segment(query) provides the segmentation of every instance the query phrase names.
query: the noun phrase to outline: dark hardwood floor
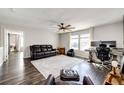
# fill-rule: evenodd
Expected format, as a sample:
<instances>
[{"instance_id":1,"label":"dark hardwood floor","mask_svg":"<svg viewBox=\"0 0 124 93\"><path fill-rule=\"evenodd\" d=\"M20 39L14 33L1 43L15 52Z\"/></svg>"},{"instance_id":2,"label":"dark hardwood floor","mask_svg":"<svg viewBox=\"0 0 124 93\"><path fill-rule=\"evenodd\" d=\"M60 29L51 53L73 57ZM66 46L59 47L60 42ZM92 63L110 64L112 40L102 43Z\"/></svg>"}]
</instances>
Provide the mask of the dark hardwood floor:
<instances>
[{"instance_id":1,"label":"dark hardwood floor","mask_svg":"<svg viewBox=\"0 0 124 93\"><path fill-rule=\"evenodd\" d=\"M36 85L34 84L42 85L42 83L45 79L41 73L31 64L30 59L23 60L23 53L11 53L9 57L9 60L0 67L0 84L3 85L18 85L16 84L23 85ZM105 77L108 72L106 69L102 70L100 70L93 65L94 64L89 63L86 61L82 61L82 64L78 65L75 66L74 69L78 70L78 71L82 77L82 79L84 75L86 75L90 77L94 83L95 84L103 84L103 82L105 78Z\"/></svg>"},{"instance_id":2,"label":"dark hardwood floor","mask_svg":"<svg viewBox=\"0 0 124 93\"><path fill-rule=\"evenodd\" d=\"M23 53L11 53L9 58L8 62L4 63L0 68L0 84L8 84L6 85L10 84L8 85L19 84L39 84L43 79L44 81L44 78L31 63L30 60L31 59L23 60Z\"/></svg>"}]
</instances>

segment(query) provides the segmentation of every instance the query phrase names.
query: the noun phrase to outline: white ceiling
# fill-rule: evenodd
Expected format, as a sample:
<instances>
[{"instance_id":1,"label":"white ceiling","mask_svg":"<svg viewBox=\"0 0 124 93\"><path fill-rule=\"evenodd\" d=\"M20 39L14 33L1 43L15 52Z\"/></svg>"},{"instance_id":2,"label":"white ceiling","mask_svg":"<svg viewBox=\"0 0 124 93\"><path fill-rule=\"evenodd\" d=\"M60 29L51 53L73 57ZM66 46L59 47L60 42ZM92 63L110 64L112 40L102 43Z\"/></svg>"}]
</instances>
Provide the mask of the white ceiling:
<instances>
[{"instance_id":1,"label":"white ceiling","mask_svg":"<svg viewBox=\"0 0 124 93\"><path fill-rule=\"evenodd\" d=\"M121 21L123 17L124 11L124 9L108 8L69 8L71 9L67 8L12 8L14 9L6 8L1 8L0 11L0 22L1 24L5 24L19 26L30 28L36 28L41 30L52 31L57 31L57 24L63 22L66 24L70 24L77 29L74 30L82 29L85 29L93 26L97 26L100 25L114 22L119 21Z\"/></svg>"}]
</instances>

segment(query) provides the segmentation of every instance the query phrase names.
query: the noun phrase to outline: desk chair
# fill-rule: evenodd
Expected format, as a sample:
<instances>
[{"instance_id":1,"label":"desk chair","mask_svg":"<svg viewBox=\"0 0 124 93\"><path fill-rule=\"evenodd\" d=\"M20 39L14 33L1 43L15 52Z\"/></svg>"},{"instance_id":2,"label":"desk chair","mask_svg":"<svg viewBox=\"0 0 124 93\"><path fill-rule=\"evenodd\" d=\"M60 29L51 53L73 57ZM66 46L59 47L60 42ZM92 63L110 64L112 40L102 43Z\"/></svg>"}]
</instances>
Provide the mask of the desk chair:
<instances>
[{"instance_id":1,"label":"desk chair","mask_svg":"<svg viewBox=\"0 0 124 93\"><path fill-rule=\"evenodd\" d=\"M110 62L109 62L111 57L110 52L110 48L108 48L106 44L100 44L99 47L96 48L96 54L97 58L101 61L101 66L105 68L110 69L106 66L110 64Z\"/></svg>"}]
</instances>

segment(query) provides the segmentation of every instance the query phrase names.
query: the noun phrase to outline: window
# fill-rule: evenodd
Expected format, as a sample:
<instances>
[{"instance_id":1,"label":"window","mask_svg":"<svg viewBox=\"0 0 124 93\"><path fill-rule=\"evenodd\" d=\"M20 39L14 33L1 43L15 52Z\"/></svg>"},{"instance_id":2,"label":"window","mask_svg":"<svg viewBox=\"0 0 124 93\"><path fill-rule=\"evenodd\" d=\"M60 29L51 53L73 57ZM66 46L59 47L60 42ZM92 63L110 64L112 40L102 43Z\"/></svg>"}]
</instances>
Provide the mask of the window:
<instances>
[{"instance_id":1,"label":"window","mask_svg":"<svg viewBox=\"0 0 124 93\"><path fill-rule=\"evenodd\" d=\"M81 34L80 37L80 50L82 51L89 48L90 46L89 42L90 40L90 35L88 34Z\"/></svg>"},{"instance_id":2,"label":"window","mask_svg":"<svg viewBox=\"0 0 124 93\"><path fill-rule=\"evenodd\" d=\"M70 48L77 50L79 50L84 51L84 50L89 48L90 46L89 41L90 43L90 35L88 32L87 34L73 35L70 37Z\"/></svg>"},{"instance_id":3,"label":"window","mask_svg":"<svg viewBox=\"0 0 124 93\"><path fill-rule=\"evenodd\" d=\"M79 36L77 35L72 35L70 38L70 48L77 50L79 49L79 45L78 47L79 43Z\"/></svg>"}]
</instances>

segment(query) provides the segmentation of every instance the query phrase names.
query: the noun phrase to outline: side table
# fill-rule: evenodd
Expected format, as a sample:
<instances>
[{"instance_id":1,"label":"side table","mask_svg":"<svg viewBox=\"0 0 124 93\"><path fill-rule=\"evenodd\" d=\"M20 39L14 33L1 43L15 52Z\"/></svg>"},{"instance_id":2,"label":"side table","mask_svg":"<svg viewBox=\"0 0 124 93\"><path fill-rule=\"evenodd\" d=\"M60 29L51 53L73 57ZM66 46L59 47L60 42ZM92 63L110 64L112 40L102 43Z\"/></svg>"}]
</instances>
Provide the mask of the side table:
<instances>
[{"instance_id":1,"label":"side table","mask_svg":"<svg viewBox=\"0 0 124 93\"><path fill-rule=\"evenodd\" d=\"M65 48L58 48L57 51L58 49L58 54L63 54L64 56L65 52Z\"/></svg>"}]
</instances>

